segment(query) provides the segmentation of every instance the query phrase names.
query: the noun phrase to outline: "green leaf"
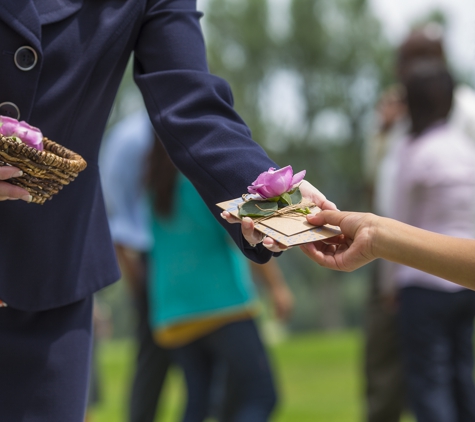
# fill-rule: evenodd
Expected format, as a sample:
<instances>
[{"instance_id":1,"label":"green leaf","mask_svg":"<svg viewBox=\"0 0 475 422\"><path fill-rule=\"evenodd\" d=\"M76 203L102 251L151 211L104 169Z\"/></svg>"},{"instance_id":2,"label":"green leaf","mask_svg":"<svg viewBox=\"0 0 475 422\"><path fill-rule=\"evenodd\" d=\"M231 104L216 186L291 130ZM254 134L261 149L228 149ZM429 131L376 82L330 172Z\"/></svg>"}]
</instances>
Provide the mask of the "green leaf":
<instances>
[{"instance_id":1,"label":"green leaf","mask_svg":"<svg viewBox=\"0 0 475 422\"><path fill-rule=\"evenodd\" d=\"M295 210L296 212L301 213L305 215L307 215L311 213L311 211L309 207L304 207L306 208L300 208Z\"/></svg>"},{"instance_id":2,"label":"green leaf","mask_svg":"<svg viewBox=\"0 0 475 422\"><path fill-rule=\"evenodd\" d=\"M292 205L292 199L289 193L283 193L280 198L281 198L281 202L285 205L283 206Z\"/></svg>"},{"instance_id":3,"label":"green leaf","mask_svg":"<svg viewBox=\"0 0 475 422\"><path fill-rule=\"evenodd\" d=\"M279 196L274 196L276 197L266 198L265 201L268 202L277 202L279 201L281 197Z\"/></svg>"},{"instance_id":4,"label":"green leaf","mask_svg":"<svg viewBox=\"0 0 475 422\"><path fill-rule=\"evenodd\" d=\"M286 193L285 193L280 196L279 204L279 208L283 208L289 205L293 205L301 203L302 197L301 193L298 187Z\"/></svg>"},{"instance_id":5,"label":"green leaf","mask_svg":"<svg viewBox=\"0 0 475 422\"><path fill-rule=\"evenodd\" d=\"M270 215L274 212L278 210L278 206L277 202L260 201L254 200L246 202L239 208L239 215L242 217L264 217Z\"/></svg>"},{"instance_id":6,"label":"green leaf","mask_svg":"<svg viewBox=\"0 0 475 422\"><path fill-rule=\"evenodd\" d=\"M292 191L291 191L290 195L292 203L293 204L297 204L301 202L302 200L302 195L299 188L297 186L297 188Z\"/></svg>"}]
</instances>

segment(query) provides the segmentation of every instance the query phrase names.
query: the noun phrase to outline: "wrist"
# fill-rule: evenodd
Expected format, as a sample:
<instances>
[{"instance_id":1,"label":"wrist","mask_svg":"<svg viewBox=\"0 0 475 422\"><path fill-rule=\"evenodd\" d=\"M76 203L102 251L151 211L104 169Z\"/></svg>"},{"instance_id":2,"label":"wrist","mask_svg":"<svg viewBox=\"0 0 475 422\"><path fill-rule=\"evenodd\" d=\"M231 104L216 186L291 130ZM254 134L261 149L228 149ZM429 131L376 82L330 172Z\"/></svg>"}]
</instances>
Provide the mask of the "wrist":
<instances>
[{"instance_id":1,"label":"wrist","mask_svg":"<svg viewBox=\"0 0 475 422\"><path fill-rule=\"evenodd\" d=\"M372 250L375 259L378 258L388 259L389 254L391 246L391 239L395 235L390 233L392 233L392 220L390 219L374 215L373 223L372 227L374 232L371 234Z\"/></svg>"}]
</instances>

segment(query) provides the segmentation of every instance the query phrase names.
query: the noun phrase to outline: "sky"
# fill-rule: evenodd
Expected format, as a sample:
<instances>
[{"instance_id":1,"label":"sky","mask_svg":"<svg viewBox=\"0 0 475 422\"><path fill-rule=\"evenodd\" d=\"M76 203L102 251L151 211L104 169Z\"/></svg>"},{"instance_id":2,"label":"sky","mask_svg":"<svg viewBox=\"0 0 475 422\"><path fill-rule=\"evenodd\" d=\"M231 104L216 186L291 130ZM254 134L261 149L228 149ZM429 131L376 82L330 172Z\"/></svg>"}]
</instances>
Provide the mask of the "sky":
<instances>
[{"instance_id":1,"label":"sky","mask_svg":"<svg viewBox=\"0 0 475 422\"><path fill-rule=\"evenodd\" d=\"M411 23L425 16L432 10L438 9L444 12L448 20L447 31L444 38L447 55L456 68L469 76L469 82L475 85L475 1L470 0L368 0L375 14L383 24L387 37L396 44L405 36Z\"/></svg>"}]
</instances>

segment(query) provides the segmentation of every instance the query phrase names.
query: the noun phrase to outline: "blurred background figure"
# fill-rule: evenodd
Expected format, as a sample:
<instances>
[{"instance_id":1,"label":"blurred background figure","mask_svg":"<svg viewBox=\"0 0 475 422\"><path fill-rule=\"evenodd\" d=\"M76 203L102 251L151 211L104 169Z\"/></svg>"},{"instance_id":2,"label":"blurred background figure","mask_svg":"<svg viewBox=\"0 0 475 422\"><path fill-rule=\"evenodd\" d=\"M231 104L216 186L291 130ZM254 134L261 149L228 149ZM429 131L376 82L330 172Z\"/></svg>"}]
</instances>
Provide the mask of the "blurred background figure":
<instances>
[{"instance_id":1,"label":"blurred background figure","mask_svg":"<svg viewBox=\"0 0 475 422\"><path fill-rule=\"evenodd\" d=\"M443 50L458 81L450 121L462 128L475 124L472 89L459 81L473 84L475 64L470 43L475 31L471 21L475 3L446 0L391 2L380 0L319 1L315 0L197 0L204 12L201 22L206 40L210 70L229 81L233 89L236 109L250 126L254 138L282 165L292 164L295 169L306 169L309 180L320 187L341 209L367 211L369 206L365 188L361 156L370 118L380 98L380 113L392 108L401 109L403 115L391 126L391 109L380 138L403 139L409 125L404 96L394 61L411 28L423 29L420 23L435 19L444 26L444 35L436 24L428 32L434 44L441 44L444 36ZM383 297L372 293L374 308L367 304L368 268L349 274L332 272L317 266L295 248L277 259L296 298L296 306L285 335L270 345L282 379L283 401L276 418L281 422L334 420L353 422L370 406L382 419L369 419L373 422L397 420L383 413L387 402L379 398L388 388L405 391L398 381L403 375L401 354L388 337L396 341L398 299L397 288L388 277L378 276L372 286L389 293ZM130 322L136 319L128 306L131 296L124 292L124 282L98 293L109 304L114 320L114 338L99 350L104 367L103 387L110 392L92 414L98 422L122 421L125 412L124 388L128 388L131 360L135 358L135 348L130 347L133 331ZM176 421L183 405L181 377L171 370L157 419L169 422ZM374 376L367 384L371 403L362 400L360 388L364 381L360 363L360 328L364 313L368 311L367 330L373 332L365 350L372 356L366 370ZM120 121L134 109L134 85L130 71L119 94L118 111L111 116L111 122ZM128 133L134 148L126 147L126 163L143 137L133 125ZM369 156L374 154L371 186L376 171L383 187L388 177L383 175L382 170L377 153L371 149ZM276 333L272 319L265 318L265 338ZM402 398L394 406L398 415L405 406ZM405 422L414 420L409 414L400 418ZM379 206L384 207L386 200L381 198ZM379 139L381 147L386 145L385 139ZM390 191L378 188L382 195ZM383 147L380 156L386 157ZM388 313L389 322L382 313Z\"/></svg>"},{"instance_id":2,"label":"blurred background figure","mask_svg":"<svg viewBox=\"0 0 475 422\"><path fill-rule=\"evenodd\" d=\"M152 200L154 245L150 257L150 317L156 340L163 347L170 348L173 359L183 369L187 390L187 404L183 418L184 422L203 422L208 414L215 370L219 365L224 364L226 373L226 392L218 412L217 421L250 422L268 421L277 401L277 394L270 362L255 322L257 297L253 287L249 263L239 252L220 224L216 221L190 182L175 169L160 141L156 139L151 156L151 166L149 187ZM269 288L275 302L277 314L285 318L290 314L293 299L274 260L262 267L254 265Z\"/></svg>"},{"instance_id":3,"label":"blurred background figure","mask_svg":"<svg viewBox=\"0 0 475 422\"><path fill-rule=\"evenodd\" d=\"M101 380L101 367L99 361L98 348L101 341L104 340L110 339L112 335L113 326L110 313L107 304L101 303L95 296L94 300L93 311L93 343L92 360L90 368L89 386L87 408L85 418L85 422L94 422L90 414L92 409L99 405L103 400L103 384Z\"/></svg>"},{"instance_id":4,"label":"blurred background figure","mask_svg":"<svg viewBox=\"0 0 475 422\"><path fill-rule=\"evenodd\" d=\"M148 116L145 112L137 112L130 115L115 125L108 133L101 151L101 177L111 233L124 280L127 284L134 306L136 321L136 335L137 353L131 386L128 413L128 422L153 422L158 411L157 407L170 362L169 352L155 343L148 322L148 266L147 257L153 241L150 229L150 217L145 186L147 158L153 142L154 135Z\"/></svg>"},{"instance_id":5,"label":"blurred background figure","mask_svg":"<svg viewBox=\"0 0 475 422\"><path fill-rule=\"evenodd\" d=\"M409 68L403 79L410 121L410 134L401 144L394 202L394 217L403 222L428 230L461 238L473 238L475 234L475 146L472 140L447 121L452 107L454 82L444 63L440 61L426 60L416 62ZM446 280L400 265L395 265L392 274L400 290L400 322L402 346L410 405L419 422L450 422L475 420L475 388L473 380L473 328L475 313L475 292L463 288Z\"/></svg>"},{"instance_id":6,"label":"blurred background figure","mask_svg":"<svg viewBox=\"0 0 475 422\"><path fill-rule=\"evenodd\" d=\"M396 83L383 93L377 107L378 127L374 136L367 140L364 154L365 160L364 167L371 194L374 213L389 217L394 216L394 210L398 199L395 193L400 147L410 130L410 121L407 111L404 87L402 83L414 62L423 59L434 59L445 62L445 56L443 44L443 30L441 26L432 22L410 32L397 50L395 71ZM373 267L366 313L364 362L366 381L366 418L368 422L386 422L399 421L406 406L405 393L406 389L402 368L397 317L399 292L391 271L392 264L378 260ZM475 142L475 94L472 88L464 84L458 84L454 89L453 105L449 112L450 125L458 128Z\"/></svg>"}]
</instances>

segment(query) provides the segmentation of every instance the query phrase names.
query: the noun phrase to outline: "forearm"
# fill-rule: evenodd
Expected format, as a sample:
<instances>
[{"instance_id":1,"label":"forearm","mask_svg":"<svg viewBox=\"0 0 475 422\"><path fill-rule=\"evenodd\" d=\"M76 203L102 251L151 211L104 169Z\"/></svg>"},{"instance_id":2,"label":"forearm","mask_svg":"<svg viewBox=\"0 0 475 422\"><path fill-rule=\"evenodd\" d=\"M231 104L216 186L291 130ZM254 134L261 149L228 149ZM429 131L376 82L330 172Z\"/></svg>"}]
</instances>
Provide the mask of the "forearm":
<instances>
[{"instance_id":1,"label":"forearm","mask_svg":"<svg viewBox=\"0 0 475 422\"><path fill-rule=\"evenodd\" d=\"M427 231L393 220L376 216L375 226L376 230L373 242L373 252L375 256L418 269L461 285L475 290L475 240L469 239L456 238Z\"/></svg>"},{"instance_id":2,"label":"forearm","mask_svg":"<svg viewBox=\"0 0 475 422\"><path fill-rule=\"evenodd\" d=\"M281 270L275 261L272 258L270 261L264 264L257 264L251 261L251 267L253 271L255 271L259 278L268 290L271 290L275 288L286 287L286 285L283 274Z\"/></svg>"}]
</instances>

